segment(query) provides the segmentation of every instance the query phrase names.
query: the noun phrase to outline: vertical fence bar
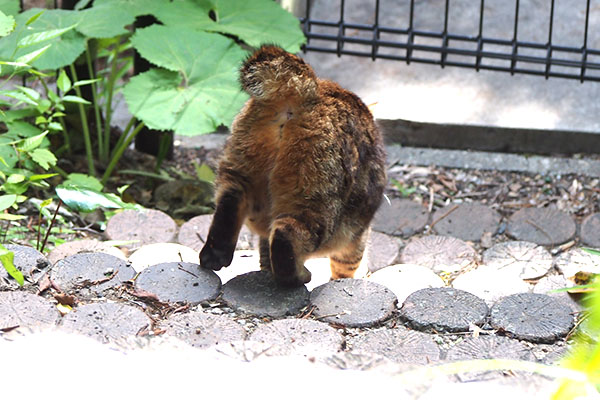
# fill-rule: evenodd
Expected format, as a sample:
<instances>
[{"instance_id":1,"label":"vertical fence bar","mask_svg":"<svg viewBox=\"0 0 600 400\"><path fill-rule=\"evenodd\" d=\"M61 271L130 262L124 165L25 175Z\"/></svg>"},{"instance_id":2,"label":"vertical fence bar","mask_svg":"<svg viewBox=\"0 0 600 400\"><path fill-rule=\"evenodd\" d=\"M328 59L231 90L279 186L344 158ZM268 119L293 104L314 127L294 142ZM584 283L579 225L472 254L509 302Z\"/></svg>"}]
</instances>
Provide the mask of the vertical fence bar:
<instances>
[{"instance_id":1,"label":"vertical fence bar","mask_svg":"<svg viewBox=\"0 0 600 400\"><path fill-rule=\"evenodd\" d=\"M375 18L373 28L373 39L371 57L374 62L377 58L378 44L380 36L379 29L379 10L380 0L376 0L375 7Z\"/></svg>"},{"instance_id":2,"label":"vertical fence bar","mask_svg":"<svg viewBox=\"0 0 600 400\"><path fill-rule=\"evenodd\" d=\"M587 0L586 5L585 27L584 34L584 41L582 49L582 63L580 75L580 82L584 82L586 68L587 58L587 44L588 36L589 22L590 4L590 0Z\"/></svg>"},{"instance_id":3,"label":"vertical fence bar","mask_svg":"<svg viewBox=\"0 0 600 400\"><path fill-rule=\"evenodd\" d=\"M412 56L413 47L414 39L414 26L413 22L414 18L414 0L410 0L410 4L409 23L407 43L406 56L406 60L407 64L410 64Z\"/></svg>"},{"instance_id":4,"label":"vertical fence bar","mask_svg":"<svg viewBox=\"0 0 600 400\"><path fill-rule=\"evenodd\" d=\"M311 0L306 0L306 12L304 21L303 32L306 39L306 42L304 46L303 44L304 52L306 52L306 46L309 44L310 40L309 34L311 30L311 23L312 19L310 17L310 4Z\"/></svg>"},{"instance_id":5,"label":"vertical fence bar","mask_svg":"<svg viewBox=\"0 0 600 400\"><path fill-rule=\"evenodd\" d=\"M341 0L340 11L340 16L338 33L337 40L336 52L338 57L340 57L343 46L343 39L345 35L344 18L344 16L345 0Z\"/></svg>"},{"instance_id":6,"label":"vertical fence bar","mask_svg":"<svg viewBox=\"0 0 600 400\"><path fill-rule=\"evenodd\" d=\"M441 60L440 58L441 63L441 67L444 69L447 56L448 42L448 25L449 5L449 1L451 0L446 0L445 4L444 27L442 34L442 43Z\"/></svg>"},{"instance_id":7,"label":"vertical fence bar","mask_svg":"<svg viewBox=\"0 0 600 400\"><path fill-rule=\"evenodd\" d=\"M547 51L545 69L545 79L549 79L550 68L551 66L552 48L553 24L555 0L551 0L551 7L550 14L549 29L547 47Z\"/></svg>"},{"instance_id":8,"label":"vertical fence bar","mask_svg":"<svg viewBox=\"0 0 600 400\"><path fill-rule=\"evenodd\" d=\"M512 43L511 65L510 70L511 75L514 75L514 72L516 64L516 59L518 48L517 38L518 36L518 28L519 8L520 0L515 0L515 12L514 29L514 33Z\"/></svg>"},{"instance_id":9,"label":"vertical fence bar","mask_svg":"<svg viewBox=\"0 0 600 400\"><path fill-rule=\"evenodd\" d=\"M475 64L476 71L479 72L481 63L483 46L483 36L482 38L484 12L485 0L481 0L480 5L480 12L478 32L477 41L476 63Z\"/></svg>"}]
</instances>

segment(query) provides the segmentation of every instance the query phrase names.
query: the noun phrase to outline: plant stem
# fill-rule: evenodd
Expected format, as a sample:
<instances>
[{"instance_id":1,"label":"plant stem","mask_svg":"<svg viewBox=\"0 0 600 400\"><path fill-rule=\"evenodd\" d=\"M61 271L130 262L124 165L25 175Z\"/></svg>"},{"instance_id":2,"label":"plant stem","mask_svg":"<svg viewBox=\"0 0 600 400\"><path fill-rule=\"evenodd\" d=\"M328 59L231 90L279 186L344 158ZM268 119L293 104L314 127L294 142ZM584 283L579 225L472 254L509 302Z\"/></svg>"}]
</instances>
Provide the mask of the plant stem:
<instances>
[{"instance_id":1,"label":"plant stem","mask_svg":"<svg viewBox=\"0 0 600 400\"><path fill-rule=\"evenodd\" d=\"M64 178L66 179L68 176L67 172L63 170L63 169L55 165L54 164L53 169L57 171L56 172Z\"/></svg>"},{"instance_id":2,"label":"plant stem","mask_svg":"<svg viewBox=\"0 0 600 400\"><path fill-rule=\"evenodd\" d=\"M106 162L107 158L103 152L102 122L100 114L100 110L97 97L96 86L95 82L91 82L93 104L96 123L96 127L98 142L98 156L99 160ZM92 61L90 52L89 47L89 39L86 42L85 57L86 55L86 62L88 69L88 73L91 80L95 79Z\"/></svg>"},{"instance_id":3,"label":"plant stem","mask_svg":"<svg viewBox=\"0 0 600 400\"><path fill-rule=\"evenodd\" d=\"M115 81L117 69L117 63L118 59L117 55L119 46L115 46L114 54L112 54L113 58L111 64L111 69L110 74L108 78L107 89L107 97L105 115L104 138L104 145L103 156L106 160L109 158L110 148L110 133L112 114L112 101Z\"/></svg>"},{"instance_id":4,"label":"plant stem","mask_svg":"<svg viewBox=\"0 0 600 400\"><path fill-rule=\"evenodd\" d=\"M127 137L130 131L135 123L136 119L135 117L131 117L129 121L124 130L120 136L117 142L112 151L110 156L113 157L115 153L116 149L117 149L121 146L123 142Z\"/></svg>"},{"instance_id":5,"label":"plant stem","mask_svg":"<svg viewBox=\"0 0 600 400\"><path fill-rule=\"evenodd\" d=\"M95 176L96 174L91 143L88 122L86 113L84 109L83 104L78 103L84 138L85 147L89 173L90 175ZM70 71L74 81L78 81L78 80L74 66L74 64L70 64ZM75 89L77 96L81 97L81 91L79 87L75 87Z\"/></svg>"},{"instance_id":6,"label":"plant stem","mask_svg":"<svg viewBox=\"0 0 600 400\"><path fill-rule=\"evenodd\" d=\"M38 251L43 252L44 249L51 231L52 226L53 226L60 207L62 204L62 200L59 199L59 201L57 205L57 207L54 213L51 221L43 241L41 249Z\"/></svg>"},{"instance_id":7,"label":"plant stem","mask_svg":"<svg viewBox=\"0 0 600 400\"><path fill-rule=\"evenodd\" d=\"M140 122L129 136L121 143L120 147L116 149L115 153L112 157L110 162L102 178L101 183L105 185L112 172L122 155L125 150L130 144L135 137L141 130L144 126L144 122Z\"/></svg>"},{"instance_id":8,"label":"plant stem","mask_svg":"<svg viewBox=\"0 0 600 400\"><path fill-rule=\"evenodd\" d=\"M70 138L67 131L66 126L66 124L63 117L58 117L60 123L62 127L63 139L64 139L65 145L69 154L72 154L72 151L70 143Z\"/></svg>"}]
</instances>

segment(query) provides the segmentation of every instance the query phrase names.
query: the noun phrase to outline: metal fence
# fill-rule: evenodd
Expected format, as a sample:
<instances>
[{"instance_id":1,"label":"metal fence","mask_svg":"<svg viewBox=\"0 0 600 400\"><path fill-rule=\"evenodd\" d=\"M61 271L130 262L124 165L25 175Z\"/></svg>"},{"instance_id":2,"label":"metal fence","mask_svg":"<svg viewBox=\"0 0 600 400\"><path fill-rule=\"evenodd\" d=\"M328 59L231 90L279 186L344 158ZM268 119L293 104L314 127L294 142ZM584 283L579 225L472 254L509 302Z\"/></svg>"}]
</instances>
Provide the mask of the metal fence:
<instances>
[{"instance_id":1,"label":"metal fence","mask_svg":"<svg viewBox=\"0 0 600 400\"><path fill-rule=\"evenodd\" d=\"M304 51L313 51L383 59L471 68L478 70L489 70L575 79L582 81L600 81L600 0L369 0L307 0L300 17L307 40Z\"/></svg>"}]
</instances>

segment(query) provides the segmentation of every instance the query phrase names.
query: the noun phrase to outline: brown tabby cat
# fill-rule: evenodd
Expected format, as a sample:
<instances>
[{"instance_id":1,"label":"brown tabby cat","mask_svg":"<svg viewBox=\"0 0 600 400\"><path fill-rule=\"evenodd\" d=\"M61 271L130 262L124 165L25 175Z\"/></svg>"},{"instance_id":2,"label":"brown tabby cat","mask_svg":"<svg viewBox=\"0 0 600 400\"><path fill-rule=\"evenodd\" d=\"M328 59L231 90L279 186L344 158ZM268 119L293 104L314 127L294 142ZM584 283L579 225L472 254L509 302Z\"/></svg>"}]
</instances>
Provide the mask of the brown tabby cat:
<instances>
[{"instance_id":1,"label":"brown tabby cat","mask_svg":"<svg viewBox=\"0 0 600 400\"><path fill-rule=\"evenodd\" d=\"M260 236L260 254L261 268L271 270L277 282L285 286L298 286L310 281L312 274L303 266L306 259L317 256L329 256L333 279L352 277L362 258L369 231L369 224L381 201L386 178L382 138L367 107L356 95L329 81L317 78L312 68L300 58L274 46L263 46L245 61L240 71L241 86L251 97L236 118L217 172L216 209L206 243L199 254L202 267L218 270L231 263L240 229L244 222Z\"/></svg>"}]
</instances>

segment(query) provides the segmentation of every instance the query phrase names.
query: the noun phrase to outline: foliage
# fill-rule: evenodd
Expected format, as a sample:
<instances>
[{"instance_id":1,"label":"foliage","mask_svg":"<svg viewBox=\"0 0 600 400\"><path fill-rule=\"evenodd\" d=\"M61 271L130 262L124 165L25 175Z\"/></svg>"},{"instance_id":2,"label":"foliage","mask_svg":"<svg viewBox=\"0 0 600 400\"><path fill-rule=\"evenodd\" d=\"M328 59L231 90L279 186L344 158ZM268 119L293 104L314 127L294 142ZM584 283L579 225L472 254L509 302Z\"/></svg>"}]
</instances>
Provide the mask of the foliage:
<instances>
[{"instance_id":1,"label":"foliage","mask_svg":"<svg viewBox=\"0 0 600 400\"><path fill-rule=\"evenodd\" d=\"M14 265L14 253L5 248L1 243L0 245L0 261L10 276L14 278L21 287L24 283L24 278L22 274Z\"/></svg>"}]
</instances>

